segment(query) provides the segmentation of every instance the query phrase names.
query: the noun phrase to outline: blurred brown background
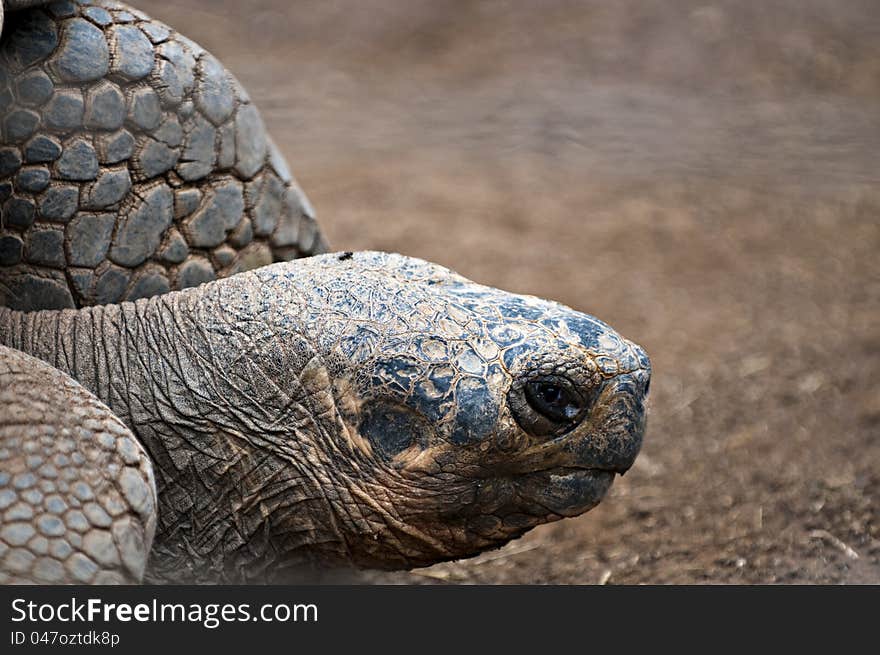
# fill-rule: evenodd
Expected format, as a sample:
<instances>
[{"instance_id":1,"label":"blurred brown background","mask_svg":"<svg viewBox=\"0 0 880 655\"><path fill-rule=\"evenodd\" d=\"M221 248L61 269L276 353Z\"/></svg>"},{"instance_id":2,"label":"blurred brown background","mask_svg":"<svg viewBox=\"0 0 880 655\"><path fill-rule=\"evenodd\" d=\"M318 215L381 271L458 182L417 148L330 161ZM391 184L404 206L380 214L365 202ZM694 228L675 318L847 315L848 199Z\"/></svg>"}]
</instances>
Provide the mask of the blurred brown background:
<instances>
[{"instance_id":1,"label":"blurred brown background","mask_svg":"<svg viewBox=\"0 0 880 655\"><path fill-rule=\"evenodd\" d=\"M880 582L880 4L873 0L681 0L527 1L333 0L228 2L135 0L135 4L213 51L246 85L308 195L335 249L387 249L440 262L480 282L552 298L597 315L646 347L655 365L648 436L637 464L599 507L585 516L540 528L498 552L414 572L370 578L382 581L520 583L803 582Z\"/></svg>"}]
</instances>

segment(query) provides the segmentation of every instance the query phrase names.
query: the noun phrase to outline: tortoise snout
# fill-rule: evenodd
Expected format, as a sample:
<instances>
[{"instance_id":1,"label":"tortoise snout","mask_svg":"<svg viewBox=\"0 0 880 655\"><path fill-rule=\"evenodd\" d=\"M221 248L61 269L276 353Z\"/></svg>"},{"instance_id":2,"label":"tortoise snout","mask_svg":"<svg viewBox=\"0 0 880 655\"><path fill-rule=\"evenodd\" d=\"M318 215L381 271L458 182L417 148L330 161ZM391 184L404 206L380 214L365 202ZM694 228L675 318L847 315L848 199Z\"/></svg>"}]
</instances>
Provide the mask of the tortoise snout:
<instances>
[{"instance_id":1,"label":"tortoise snout","mask_svg":"<svg viewBox=\"0 0 880 655\"><path fill-rule=\"evenodd\" d=\"M644 370L648 373L648 378L650 378L651 368L651 364L650 359L645 349L638 344L632 341L624 340L631 352L637 368Z\"/></svg>"},{"instance_id":2,"label":"tortoise snout","mask_svg":"<svg viewBox=\"0 0 880 655\"><path fill-rule=\"evenodd\" d=\"M652 368L650 360L646 351L639 345L634 342L628 340L624 340L630 351L631 358L635 364L632 371L628 374L632 377L631 381L634 385L632 391L635 395L640 396L642 401L646 398L649 392L652 373Z\"/></svg>"},{"instance_id":3,"label":"tortoise snout","mask_svg":"<svg viewBox=\"0 0 880 655\"><path fill-rule=\"evenodd\" d=\"M577 466L597 468L623 474L632 466L641 448L646 427L646 414L645 401L650 385L650 368L641 368L620 374L605 382L597 407L597 412L589 431L576 437L569 445L569 450L574 454Z\"/></svg>"},{"instance_id":4,"label":"tortoise snout","mask_svg":"<svg viewBox=\"0 0 880 655\"><path fill-rule=\"evenodd\" d=\"M631 379L627 383L631 391L642 403L646 400L650 390L652 371L649 363L646 368L641 368L628 374Z\"/></svg>"}]
</instances>

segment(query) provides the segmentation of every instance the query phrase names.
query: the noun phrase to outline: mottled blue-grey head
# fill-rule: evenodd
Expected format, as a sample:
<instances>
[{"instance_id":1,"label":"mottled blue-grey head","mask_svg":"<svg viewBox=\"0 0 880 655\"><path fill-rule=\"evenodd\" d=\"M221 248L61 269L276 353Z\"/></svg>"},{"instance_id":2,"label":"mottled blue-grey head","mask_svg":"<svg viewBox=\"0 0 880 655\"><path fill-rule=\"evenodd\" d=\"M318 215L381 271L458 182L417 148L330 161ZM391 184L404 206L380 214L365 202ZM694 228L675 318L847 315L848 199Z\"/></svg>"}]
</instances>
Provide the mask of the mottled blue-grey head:
<instances>
[{"instance_id":1,"label":"mottled blue-grey head","mask_svg":"<svg viewBox=\"0 0 880 655\"><path fill-rule=\"evenodd\" d=\"M398 255L365 252L321 256L257 270L261 290L226 308L233 317L259 315L270 324L278 369L300 370L292 384L307 386L305 394L317 402L323 455L314 457L331 487L342 492L347 510L335 519L345 535L349 560L364 566L407 567L469 555L504 543L539 524L586 512L600 501L616 476L630 469L642 443L651 366L645 352L601 321L557 303L480 286L440 266ZM305 359L302 355L303 335L310 345ZM298 352L295 365L285 352Z\"/></svg>"}]
</instances>

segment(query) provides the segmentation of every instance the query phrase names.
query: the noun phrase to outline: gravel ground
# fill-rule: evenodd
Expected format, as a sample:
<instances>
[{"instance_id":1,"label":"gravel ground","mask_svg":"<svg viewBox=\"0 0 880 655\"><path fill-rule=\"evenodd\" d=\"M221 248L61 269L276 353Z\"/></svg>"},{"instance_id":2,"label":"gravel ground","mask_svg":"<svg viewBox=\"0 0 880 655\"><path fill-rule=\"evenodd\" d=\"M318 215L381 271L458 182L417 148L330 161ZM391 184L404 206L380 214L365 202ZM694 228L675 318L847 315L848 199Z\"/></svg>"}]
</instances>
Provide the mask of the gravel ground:
<instances>
[{"instance_id":1,"label":"gravel ground","mask_svg":"<svg viewBox=\"0 0 880 655\"><path fill-rule=\"evenodd\" d=\"M581 517L543 526L496 552L408 573L365 575L365 581L432 583L880 583L880 122L880 5L872 0L675 1L641 0L564 2L308 1L211 2L141 0L138 6L204 45L225 62L251 92L336 249L388 249L436 261L482 283L556 299L600 317L649 350L654 366L648 435L638 462L597 509Z\"/></svg>"}]
</instances>

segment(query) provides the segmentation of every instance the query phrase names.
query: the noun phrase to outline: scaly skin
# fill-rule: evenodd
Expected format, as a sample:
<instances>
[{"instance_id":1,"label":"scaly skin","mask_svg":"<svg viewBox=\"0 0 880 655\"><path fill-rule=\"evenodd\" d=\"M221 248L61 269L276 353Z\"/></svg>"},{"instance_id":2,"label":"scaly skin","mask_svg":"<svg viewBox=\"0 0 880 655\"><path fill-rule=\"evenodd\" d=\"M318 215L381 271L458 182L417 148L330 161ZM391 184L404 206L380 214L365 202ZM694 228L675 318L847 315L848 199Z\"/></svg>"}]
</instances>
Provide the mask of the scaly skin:
<instances>
[{"instance_id":1,"label":"scaly skin","mask_svg":"<svg viewBox=\"0 0 880 655\"><path fill-rule=\"evenodd\" d=\"M70 582L102 584L139 582L143 576L155 527L156 494L150 461L137 439L105 405L65 374L25 354L0 346L0 513L0 583L51 583Z\"/></svg>"},{"instance_id":2,"label":"scaly skin","mask_svg":"<svg viewBox=\"0 0 880 655\"><path fill-rule=\"evenodd\" d=\"M644 399L651 371L645 353L600 321L557 304L477 285L439 266L397 255L359 253L315 257L266 267L192 289L116 306L24 314L0 309L0 334L5 345L33 354L77 379L128 425L147 450L154 465L159 502L157 530L147 580L254 581L283 579L284 571L308 564L404 568L472 555L503 544L539 524L586 511L600 501L616 473L626 471L638 452L644 428ZM565 386L579 402L570 420L552 421L534 409L527 386L546 379Z\"/></svg>"},{"instance_id":3,"label":"scaly skin","mask_svg":"<svg viewBox=\"0 0 880 655\"><path fill-rule=\"evenodd\" d=\"M111 303L165 293L277 261L325 251L310 205L266 133L258 112L242 87L214 57L189 40L137 10L117 2L74 2L10 11L33 3L6 0L7 12L0 49L0 304L23 310L52 309Z\"/></svg>"},{"instance_id":4,"label":"scaly skin","mask_svg":"<svg viewBox=\"0 0 880 655\"><path fill-rule=\"evenodd\" d=\"M116 1L57 3L5 0L0 60L0 303L0 368L0 580L21 582L282 581L305 566L412 567L475 554L500 545L541 523L582 513L599 502L616 474L629 468L641 444L650 367L645 353L602 322L557 304L479 286L437 266L397 255L349 253L263 266L326 249L309 206L271 142L248 95L211 55L169 28Z\"/></svg>"}]
</instances>

